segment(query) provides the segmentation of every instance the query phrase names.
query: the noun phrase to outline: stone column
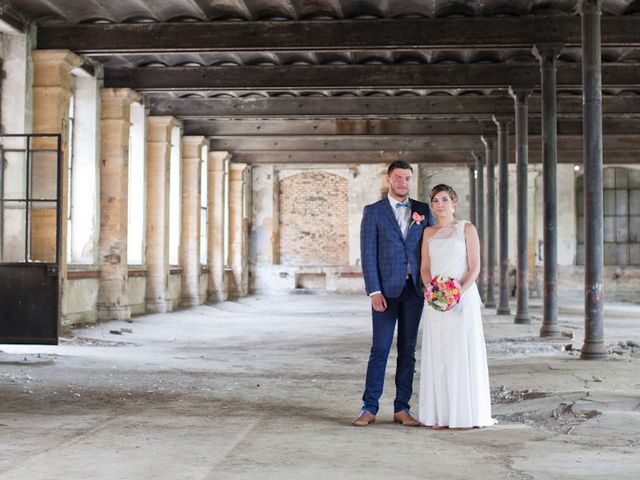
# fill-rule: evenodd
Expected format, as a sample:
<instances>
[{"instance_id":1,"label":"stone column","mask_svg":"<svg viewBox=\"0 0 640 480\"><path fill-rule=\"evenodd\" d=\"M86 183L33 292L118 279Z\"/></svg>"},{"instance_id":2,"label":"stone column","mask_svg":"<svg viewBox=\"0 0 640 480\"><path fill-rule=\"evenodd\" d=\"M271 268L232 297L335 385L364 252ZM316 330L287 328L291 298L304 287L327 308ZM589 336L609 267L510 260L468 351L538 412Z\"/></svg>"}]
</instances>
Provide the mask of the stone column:
<instances>
[{"instance_id":1,"label":"stone column","mask_svg":"<svg viewBox=\"0 0 640 480\"><path fill-rule=\"evenodd\" d=\"M229 293L233 298L242 297L248 294L248 227L245 208L246 194L246 174L248 166L242 163L231 163L230 167L229 190L229 238L230 260L232 272L232 283L229 287Z\"/></svg>"},{"instance_id":2,"label":"stone column","mask_svg":"<svg viewBox=\"0 0 640 480\"><path fill-rule=\"evenodd\" d=\"M199 290L200 266L200 211L201 207L200 194L200 181L202 154L202 149L206 141L205 136L184 136L182 140L182 184L181 235L179 257L183 273L182 280L182 286L181 305L187 307L200 305Z\"/></svg>"},{"instance_id":3,"label":"stone column","mask_svg":"<svg viewBox=\"0 0 640 480\"><path fill-rule=\"evenodd\" d=\"M495 297L495 276L496 254L495 242L496 222L495 202L496 198L495 191L495 165L496 153L495 149L496 139L492 136L483 136L482 139L485 145L486 171L486 238L485 245L487 269L486 280L485 308L496 308Z\"/></svg>"},{"instance_id":4,"label":"stone column","mask_svg":"<svg viewBox=\"0 0 640 480\"><path fill-rule=\"evenodd\" d=\"M603 200L602 105L601 33L600 26L602 0L583 0L581 6L582 40L583 117L584 193L585 235L585 333L581 359L606 359L606 350L604 344L603 319Z\"/></svg>"},{"instance_id":5,"label":"stone column","mask_svg":"<svg viewBox=\"0 0 640 480\"><path fill-rule=\"evenodd\" d=\"M533 88L526 88L510 88L510 93L513 97L515 102L516 140L517 198L517 278L516 282L517 302L516 314L513 323L522 324L529 324L530 320L528 307L529 289L529 260L528 255L529 251L528 224L528 99Z\"/></svg>"},{"instance_id":6,"label":"stone column","mask_svg":"<svg viewBox=\"0 0 640 480\"><path fill-rule=\"evenodd\" d=\"M498 129L499 197L499 300L497 310L497 314L502 315L510 315L509 298L509 285L508 230L508 202L509 188L508 184L509 166L509 119L505 117L493 117Z\"/></svg>"},{"instance_id":7,"label":"stone column","mask_svg":"<svg viewBox=\"0 0 640 480\"><path fill-rule=\"evenodd\" d=\"M68 50L34 50L32 54L33 66L33 133L60 133L62 154L61 163L61 191L59 205L63 220L56 235L56 209L48 206L33 206L31 213L31 223L30 240L32 261L54 262L56 255L56 236L60 245L59 260L60 278L65 279L67 259L67 223L65 219L68 208L68 164L69 114L70 100L73 93L72 78L72 71L82 65L82 59ZM57 178L57 154L53 151L49 154L41 153L33 160L31 175L32 179L31 194L33 198L56 198ZM36 149L56 150L56 140L52 137L34 139L32 147ZM62 288L62 296L65 290L64 284Z\"/></svg>"},{"instance_id":8,"label":"stone column","mask_svg":"<svg viewBox=\"0 0 640 480\"><path fill-rule=\"evenodd\" d=\"M118 89L103 88L101 92L101 130L100 171L100 212L99 257L98 262L100 270L97 311L99 320L129 320L131 316L127 292L128 271L127 250L128 204L128 163L130 127L130 107L132 103L141 101L141 97L134 91L126 88Z\"/></svg>"},{"instance_id":9,"label":"stone column","mask_svg":"<svg viewBox=\"0 0 640 480\"><path fill-rule=\"evenodd\" d=\"M538 44L534 49L534 54L538 57L541 68L542 114L543 196L544 200L543 229L543 287L544 291L543 304L543 322L539 335L543 337L560 335L558 324L557 274L558 244L557 206L557 109L556 86L556 60L562 48L562 44L555 44Z\"/></svg>"},{"instance_id":10,"label":"stone column","mask_svg":"<svg viewBox=\"0 0 640 480\"><path fill-rule=\"evenodd\" d=\"M475 152L474 155L476 162L476 186L475 190L476 198L476 216L475 223L480 241L481 253L481 270L477 282L478 287L481 297L484 298L486 270L487 262L485 251L486 241L485 237L484 218L485 213L484 202L484 160L485 154L481 152Z\"/></svg>"},{"instance_id":11,"label":"stone column","mask_svg":"<svg viewBox=\"0 0 640 480\"><path fill-rule=\"evenodd\" d=\"M226 300L228 296L228 287L225 276L224 240L225 236L225 212L228 207L225 203L225 163L229 161L230 156L229 152L209 152L207 169L208 173L208 243L207 247L209 272L207 294L207 303L218 303Z\"/></svg>"},{"instance_id":12,"label":"stone column","mask_svg":"<svg viewBox=\"0 0 640 480\"><path fill-rule=\"evenodd\" d=\"M169 182L172 129L180 124L173 116L152 116L147 118L147 157L146 216L147 220L146 231L146 261L147 271L146 294L146 310L150 313L162 313L172 310L172 302L166 299L169 271Z\"/></svg>"}]
</instances>

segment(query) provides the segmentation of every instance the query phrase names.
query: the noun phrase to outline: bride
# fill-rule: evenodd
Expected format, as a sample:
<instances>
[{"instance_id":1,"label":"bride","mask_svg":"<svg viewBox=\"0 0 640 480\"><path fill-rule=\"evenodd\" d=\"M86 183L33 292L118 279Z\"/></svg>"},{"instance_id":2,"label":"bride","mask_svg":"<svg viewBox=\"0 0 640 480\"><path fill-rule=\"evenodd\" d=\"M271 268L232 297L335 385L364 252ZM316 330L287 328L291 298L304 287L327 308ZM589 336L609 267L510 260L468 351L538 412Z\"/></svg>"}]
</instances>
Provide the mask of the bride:
<instances>
[{"instance_id":1,"label":"bride","mask_svg":"<svg viewBox=\"0 0 640 480\"><path fill-rule=\"evenodd\" d=\"M434 276L441 275L452 277L461 283L461 295L458 304L446 312L440 312L426 305L423 315L423 329L419 413L420 422L435 429L480 427L494 424L491 414L490 393L486 352L481 315L481 301L475 281L480 271L480 249L478 236L474 225L467 221L457 220L453 216L458 197L449 185L439 184L431 190L431 207L437 218L437 225L425 229L422 244L421 276L424 285L428 285Z\"/></svg>"}]
</instances>

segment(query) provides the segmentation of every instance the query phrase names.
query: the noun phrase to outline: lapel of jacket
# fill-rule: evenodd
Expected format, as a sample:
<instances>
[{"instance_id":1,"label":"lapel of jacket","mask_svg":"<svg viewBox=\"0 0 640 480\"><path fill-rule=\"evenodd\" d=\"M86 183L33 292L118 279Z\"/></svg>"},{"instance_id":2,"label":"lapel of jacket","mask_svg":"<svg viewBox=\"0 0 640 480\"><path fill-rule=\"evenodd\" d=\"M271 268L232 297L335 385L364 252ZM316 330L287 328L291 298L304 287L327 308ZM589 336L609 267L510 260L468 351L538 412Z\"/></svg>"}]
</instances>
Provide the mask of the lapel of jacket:
<instances>
[{"instance_id":1,"label":"lapel of jacket","mask_svg":"<svg viewBox=\"0 0 640 480\"><path fill-rule=\"evenodd\" d=\"M404 237L395 216L390 203L386 197L383 201L382 209L386 216L389 222L392 223L393 227L404 243Z\"/></svg>"},{"instance_id":2,"label":"lapel of jacket","mask_svg":"<svg viewBox=\"0 0 640 480\"><path fill-rule=\"evenodd\" d=\"M416 212L422 215L416 208L417 205L415 200L411 199L410 198L411 204L411 215L408 232L405 241L406 241L413 232L416 231L420 230L418 225L414 222L413 218L413 214ZM425 220L423 221L426 221L426 217L425 215Z\"/></svg>"}]
</instances>

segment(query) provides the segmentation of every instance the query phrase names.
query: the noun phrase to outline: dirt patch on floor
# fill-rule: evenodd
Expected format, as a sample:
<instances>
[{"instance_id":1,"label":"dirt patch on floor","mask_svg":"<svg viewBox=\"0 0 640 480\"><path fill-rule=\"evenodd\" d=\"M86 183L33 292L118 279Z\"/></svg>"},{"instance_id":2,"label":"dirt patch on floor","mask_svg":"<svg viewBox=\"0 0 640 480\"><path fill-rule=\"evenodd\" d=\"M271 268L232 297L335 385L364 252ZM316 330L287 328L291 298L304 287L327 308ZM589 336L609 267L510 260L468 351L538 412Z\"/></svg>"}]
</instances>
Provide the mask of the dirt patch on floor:
<instances>
[{"instance_id":1,"label":"dirt patch on floor","mask_svg":"<svg viewBox=\"0 0 640 480\"><path fill-rule=\"evenodd\" d=\"M493 405L502 404L508 404L522 401L532 399L542 398L548 396L548 394L544 392L526 389L524 390L509 390L504 385L497 388L492 389L491 394L491 400Z\"/></svg>"}]
</instances>

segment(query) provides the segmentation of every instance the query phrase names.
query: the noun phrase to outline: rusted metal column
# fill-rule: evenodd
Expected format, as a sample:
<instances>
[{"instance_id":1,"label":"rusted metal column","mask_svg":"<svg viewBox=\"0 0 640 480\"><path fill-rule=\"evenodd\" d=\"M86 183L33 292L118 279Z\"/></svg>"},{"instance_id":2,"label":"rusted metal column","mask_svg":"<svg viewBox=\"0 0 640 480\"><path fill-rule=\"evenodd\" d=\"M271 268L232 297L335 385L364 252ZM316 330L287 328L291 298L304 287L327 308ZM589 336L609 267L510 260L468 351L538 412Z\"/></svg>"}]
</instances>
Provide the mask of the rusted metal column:
<instances>
[{"instance_id":1,"label":"rusted metal column","mask_svg":"<svg viewBox=\"0 0 640 480\"><path fill-rule=\"evenodd\" d=\"M510 315L509 298L509 285L508 230L508 196L509 192L508 179L509 171L508 167L509 157L509 118L493 116L498 129L498 138L499 206L499 297L497 311L496 313L500 315Z\"/></svg>"},{"instance_id":2,"label":"rusted metal column","mask_svg":"<svg viewBox=\"0 0 640 480\"><path fill-rule=\"evenodd\" d=\"M485 245L487 269L486 279L485 308L496 308L495 297L495 275L496 253L495 245L496 241L495 237L496 223L495 198L495 163L496 151L495 147L496 141L495 137L486 135L482 137L485 146L487 171L486 172L486 235L485 233L486 240Z\"/></svg>"},{"instance_id":3,"label":"rusted metal column","mask_svg":"<svg viewBox=\"0 0 640 480\"><path fill-rule=\"evenodd\" d=\"M557 109L556 86L556 59L562 48L561 43L535 45L534 54L539 58L541 69L542 101L543 185L544 208L543 217L544 227L543 231L544 251L543 263L544 277L543 323L540 332L540 337L560 336L557 317L558 311L557 286L557 258L558 254L557 239L557 148Z\"/></svg>"},{"instance_id":4,"label":"rusted metal column","mask_svg":"<svg viewBox=\"0 0 640 480\"><path fill-rule=\"evenodd\" d=\"M474 152L474 156L476 163L476 185L475 189L476 203L476 210L475 223L481 246L481 267L480 274L477 280L477 284L481 297L484 298L485 283L484 279L486 275L486 256L484 253L484 249L486 242L484 231L484 158L484 152Z\"/></svg>"},{"instance_id":5,"label":"rusted metal column","mask_svg":"<svg viewBox=\"0 0 640 480\"><path fill-rule=\"evenodd\" d=\"M603 197L602 104L601 32L600 28L601 14L601 0L583 0L581 6L582 40L583 115L584 196L585 232L585 332L581 359L601 359L606 358L603 329Z\"/></svg>"},{"instance_id":6,"label":"rusted metal column","mask_svg":"<svg viewBox=\"0 0 640 480\"><path fill-rule=\"evenodd\" d=\"M514 323L519 324L530 324L528 304L529 289L528 240L528 128L528 101L532 88L519 88L511 87L510 92L515 101L516 145L517 194L517 272L516 285L517 305Z\"/></svg>"}]
</instances>

